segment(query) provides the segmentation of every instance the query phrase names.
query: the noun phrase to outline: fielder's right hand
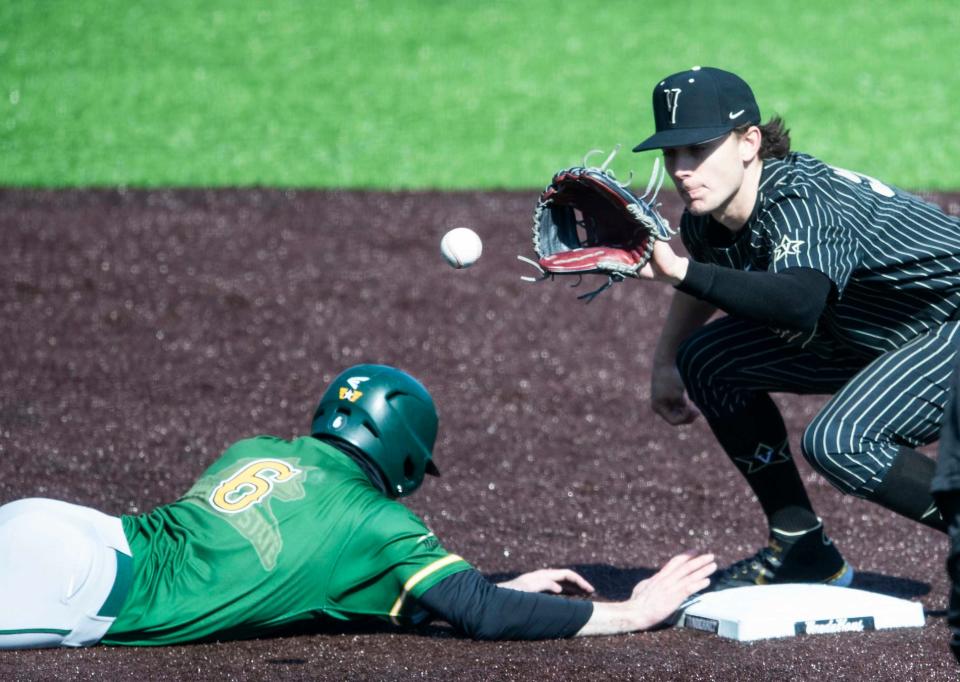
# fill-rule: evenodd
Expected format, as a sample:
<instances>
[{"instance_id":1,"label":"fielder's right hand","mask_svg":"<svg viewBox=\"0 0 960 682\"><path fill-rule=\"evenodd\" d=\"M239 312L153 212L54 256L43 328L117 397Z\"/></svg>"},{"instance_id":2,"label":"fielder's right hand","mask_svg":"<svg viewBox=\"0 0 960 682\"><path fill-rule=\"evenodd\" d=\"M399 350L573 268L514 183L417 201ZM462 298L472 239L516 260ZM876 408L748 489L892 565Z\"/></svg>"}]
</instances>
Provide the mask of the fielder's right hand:
<instances>
[{"instance_id":1,"label":"fielder's right hand","mask_svg":"<svg viewBox=\"0 0 960 682\"><path fill-rule=\"evenodd\" d=\"M686 399L684 386L680 375L675 366L671 365L655 365L651 380L651 406L654 412L670 424L675 426L690 423L697 419L700 413L695 406Z\"/></svg>"}]
</instances>

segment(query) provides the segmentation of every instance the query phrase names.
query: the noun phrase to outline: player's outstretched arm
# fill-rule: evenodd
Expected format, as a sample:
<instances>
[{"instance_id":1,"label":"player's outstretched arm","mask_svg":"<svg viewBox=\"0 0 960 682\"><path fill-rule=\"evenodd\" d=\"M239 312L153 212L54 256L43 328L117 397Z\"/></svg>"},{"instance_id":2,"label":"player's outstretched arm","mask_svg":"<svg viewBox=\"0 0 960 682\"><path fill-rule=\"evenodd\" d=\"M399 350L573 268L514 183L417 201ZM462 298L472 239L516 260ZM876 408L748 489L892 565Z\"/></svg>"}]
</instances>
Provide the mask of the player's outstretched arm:
<instances>
[{"instance_id":1,"label":"player's outstretched arm","mask_svg":"<svg viewBox=\"0 0 960 682\"><path fill-rule=\"evenodd\" d=\"M649 629L661 623L677 610L683 601L698 591L705 589L709 584L708 578L717 568L713 554L694 555L691 551L676 556L669 560L660 571L651 577L637 584L628 600L614 603L594 602L593 612L587 623L577 632L577 636L616 634Z\"/></svg>"},{"instance_id":2,"label":"player's outstretched arm","mask_svg":"<svg viewBox=\"0 0 960 682\"><path fill-rule=\"evenodd\" d=\"M685 554L673 558L657 574L635 586L631 599L618 603L606 603L564 598L556 594L562 591L593 592L592 586L575 572L567 569L543 569L525 574L501 584L491 583L475 569L460 571L442 579L418 598L421 606L465 635L477 639L546 639L595 634L615 634L650 628L670 616L686 598L708 584L707 578L716 568L712 555L696 556Z\"/></svg>"}]
</instances>

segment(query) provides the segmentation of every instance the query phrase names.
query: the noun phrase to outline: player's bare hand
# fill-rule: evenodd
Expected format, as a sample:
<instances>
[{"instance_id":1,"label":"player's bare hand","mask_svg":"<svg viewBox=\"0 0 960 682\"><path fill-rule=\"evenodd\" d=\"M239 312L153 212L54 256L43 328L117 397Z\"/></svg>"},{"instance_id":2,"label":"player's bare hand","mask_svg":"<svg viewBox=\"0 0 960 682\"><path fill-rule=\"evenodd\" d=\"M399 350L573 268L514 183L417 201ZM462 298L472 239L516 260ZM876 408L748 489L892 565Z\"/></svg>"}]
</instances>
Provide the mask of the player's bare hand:
<instances>
[{"instance_id":1,"label":"player's bare hand","mask_svg":"<svg viewBox=\"0 0 960 682\"><path fill-rule=\"evenodd\" d=\"M641 279L646 279L666 282L673 285L678 284L686 275L688 263L687 258L677 255L673 249L667 241L656 240L654 244L652 256L649 262L641 268L638 274Z\"/></svg>"},{"instance_id":2,"label":"player's bare hand","mask_svg":"<svg viewBox=\"0 0 960 682\"><path fill-rule=\"evenodd\" d=\"M709 585L709 576L716 571L717 565L712 554L696 555L692 552L686 552L672 558L654 575L636 585L627 603L637 620L638 629L649 629L661 623L674 613L687 598Z\"/></svg>"},{"instance_id":3,"label":"player's bare hand","mask_svg":"<svg viewBox=\"0 0 960 682\"><path fill-rule=\"evenodd\" d=\"M695 593L709 586L709 576L718 568L712 554L697 555L688 552L673 557L655 575L635 585L630 598L622 602L594 602L594 609L590 618L576 635L582 636L623 633L649 629L658 625L675 613L682 603Z\"/></svg>"},{"instance_id":4,"label":"player's bare hand","mask_svg":"<svg viewBox=\"0 0 960 682\"><path fill-rule=\"evenodd\" d=\"M679 425L691 423L698 418L700 414L696 407L686 399L684 386L679 373L673 364L656 363L651 378L651 406L654 412L672 425Z\"/></svg>"},{"instance_id":5,"label":"player's bare hand","mask_svg":"<svg viewBox=\"0 0 960 682\"><path fill-rule=\"evenodd\" d=\"M557 594L565 592L576 592L589 594L595 591L593 586L585 579L577 573L569 569L559 569L547 568L525 573L511 580L499 583L498 586L528 592L547 592Z\"/></svg>"}]
</instances>

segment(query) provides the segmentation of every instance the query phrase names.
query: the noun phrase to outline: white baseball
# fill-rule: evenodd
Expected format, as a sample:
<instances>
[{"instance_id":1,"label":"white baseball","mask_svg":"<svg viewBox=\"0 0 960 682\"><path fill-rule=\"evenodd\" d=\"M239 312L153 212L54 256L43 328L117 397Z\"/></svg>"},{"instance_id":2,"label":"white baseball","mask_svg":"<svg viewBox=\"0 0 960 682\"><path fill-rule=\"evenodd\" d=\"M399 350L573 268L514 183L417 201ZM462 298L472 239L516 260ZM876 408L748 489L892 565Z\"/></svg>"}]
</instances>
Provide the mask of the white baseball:
<instances>
[{"instance_id":1,"label":"white baseball","mask_svg":"<svg viewBox=\"0 0 960 682\"><path fill-rule=\"evenodd\" d=\"M466 227L457 227L447 232L441 239L440 250L445 260L453 267L459 269L469 267L478 260L482 252L482 242L476 232Z\"/></svg>"}]
</instances>

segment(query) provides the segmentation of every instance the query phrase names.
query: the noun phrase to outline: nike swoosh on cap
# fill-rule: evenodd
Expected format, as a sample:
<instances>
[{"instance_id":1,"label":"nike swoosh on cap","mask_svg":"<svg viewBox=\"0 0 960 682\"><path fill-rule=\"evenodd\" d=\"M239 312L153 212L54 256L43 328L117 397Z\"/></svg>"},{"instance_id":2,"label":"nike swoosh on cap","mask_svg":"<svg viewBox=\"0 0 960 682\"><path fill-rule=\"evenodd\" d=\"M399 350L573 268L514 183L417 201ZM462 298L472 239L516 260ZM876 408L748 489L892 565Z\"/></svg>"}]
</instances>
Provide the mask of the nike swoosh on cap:
<instances>
[{"instance_id":1,"label":"nike swoosh on cap","mask_svg":"<svg viewBox=\"0 0 960 682\"><path fill-rule=\"evenodd\" d=\"M731 112L728 114L730 119L732 120L737 118L744 113L745 109L741 109L741 110L735 113Z\"/></svg>"}]
</instances>

